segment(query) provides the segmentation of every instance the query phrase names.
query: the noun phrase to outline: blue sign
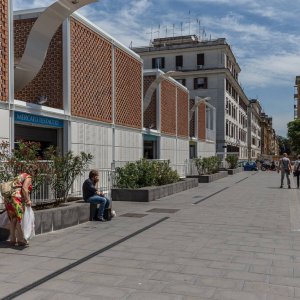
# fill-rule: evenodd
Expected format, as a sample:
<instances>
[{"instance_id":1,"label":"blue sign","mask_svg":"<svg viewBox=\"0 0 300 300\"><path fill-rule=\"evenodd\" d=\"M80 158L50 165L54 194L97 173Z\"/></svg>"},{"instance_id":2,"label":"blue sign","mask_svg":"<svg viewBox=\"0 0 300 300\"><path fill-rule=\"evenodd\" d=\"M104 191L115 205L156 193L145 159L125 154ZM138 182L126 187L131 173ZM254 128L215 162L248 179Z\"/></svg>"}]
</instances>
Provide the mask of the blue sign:
<instances>
[{"instance_id":1,"label":"blue sign","mask_svg":"<svg viewBox=\"0 0 300 300\"><path fill-rule=\"evenodd\" d=\"M31 114L20 112L15 112L15 122L19 122L37 125L47 126L48 127L63 128L64 123L63 120L61 120L49 117L33 115Z\"/></svg>"}]
</instances>

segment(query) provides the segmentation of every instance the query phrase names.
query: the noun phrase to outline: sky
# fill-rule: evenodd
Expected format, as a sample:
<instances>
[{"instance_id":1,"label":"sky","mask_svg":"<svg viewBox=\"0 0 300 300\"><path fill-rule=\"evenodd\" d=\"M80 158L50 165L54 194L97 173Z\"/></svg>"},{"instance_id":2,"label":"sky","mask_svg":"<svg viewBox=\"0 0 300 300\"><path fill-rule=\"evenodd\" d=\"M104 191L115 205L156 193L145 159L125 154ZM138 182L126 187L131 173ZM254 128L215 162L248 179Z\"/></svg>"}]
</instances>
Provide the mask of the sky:
<instances>
[{"instance_id":1,"label":"sky","mask_svg":"<svg viewBox=\"0 0 300 300\"><path fill-rule=\"evenodd\" d=\"M287 123L293 119L294 93L295 77L300 74L300 39L299 30L300 0L176 0L102 0L79 9L80 13L125 45L134 47L149 45L152 31L152 38L170 36L182 34L197 34L203 39L209 39L226 38L241 68L239 79L241 85L249 99L259 99L265 113L273 117L273 125L278 135L285 136L287 131ZM43 7L53 4L55 0L13 0L14 10Z\"/></svg>"}]
</instances>

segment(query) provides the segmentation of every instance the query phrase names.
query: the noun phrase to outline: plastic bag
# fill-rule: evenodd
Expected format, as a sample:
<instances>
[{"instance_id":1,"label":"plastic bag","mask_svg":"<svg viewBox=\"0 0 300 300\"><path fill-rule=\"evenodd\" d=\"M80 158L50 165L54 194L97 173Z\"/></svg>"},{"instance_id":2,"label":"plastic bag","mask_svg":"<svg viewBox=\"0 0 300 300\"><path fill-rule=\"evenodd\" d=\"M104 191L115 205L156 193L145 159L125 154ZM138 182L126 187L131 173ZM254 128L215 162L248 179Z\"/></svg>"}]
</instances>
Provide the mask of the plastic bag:
<instances>
[{"instance_id":1,"label":"plastic bag","mask_svg":"<svg viewBox=\"0 0 300 300\"><path fill-rule=\"evenodd\" d=\"M0 216L0 228L9 228L10 221L8 217L6 210L5 212L1 213Z\"/></svg>"},{"instance_id":2,"label":"plastic bag","mask_svg":"<svg viewBox=\"0 0 300 300\"><path fill-rule=\"evenodd\" d=\"M34 213L31 207L27 206L25 206L25 210L22 221L21 226L23 231L24 237L27 240L29 240L35 236L35 220Z\"/></svg>"}]
</instances>

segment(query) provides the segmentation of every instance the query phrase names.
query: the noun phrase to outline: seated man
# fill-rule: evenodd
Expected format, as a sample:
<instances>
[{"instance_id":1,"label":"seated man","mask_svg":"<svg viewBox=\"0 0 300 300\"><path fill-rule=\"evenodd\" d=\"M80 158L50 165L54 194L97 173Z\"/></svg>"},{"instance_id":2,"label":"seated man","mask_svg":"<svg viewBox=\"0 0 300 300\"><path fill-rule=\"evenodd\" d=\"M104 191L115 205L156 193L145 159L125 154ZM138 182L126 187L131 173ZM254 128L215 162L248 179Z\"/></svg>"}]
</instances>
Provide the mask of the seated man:
<instances>
[{"instance_id":1,"label":"seated man","mask_svg":"<svg viewBox=\"0 0 300 300\"><path fill-rule=\"evenodd\" d=\"M83 198L86 202L100 205L97 216L96 220L103 222L107 221L103 217L104 213L104 210L110 207L110 200L105 197L103 193L99 192L97 188L96 189L96 185L99 180L99 172L96 170L91 170L89 174L89 178L84 181L82 188L83 194Z\"/></svg>"}]
</instances>

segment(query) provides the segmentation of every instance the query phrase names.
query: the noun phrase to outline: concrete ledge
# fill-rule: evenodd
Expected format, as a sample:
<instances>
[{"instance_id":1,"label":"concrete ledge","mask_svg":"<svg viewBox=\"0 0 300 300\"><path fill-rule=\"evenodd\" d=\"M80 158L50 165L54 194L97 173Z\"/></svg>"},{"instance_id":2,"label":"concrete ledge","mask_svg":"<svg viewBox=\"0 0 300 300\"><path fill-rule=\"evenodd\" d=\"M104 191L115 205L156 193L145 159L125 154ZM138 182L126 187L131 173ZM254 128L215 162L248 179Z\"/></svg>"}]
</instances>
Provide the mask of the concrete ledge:
<instances>
[{"instance_id":1,"label":"concrete ledge","mask_svg":"<svg viewBox=\"0 0 300 300\"><path fill-rule=\"evenodd\" d=\"M83 223L89 221L90 209L90 203L69 203L68 206L49 209L35 211L35 228L36 234L40 234L58 230L65 228Z\"/></svg>"},{"instance_id":2,"label":"concrete ledge","mask_svg":"<svg viewBox=\"0 0 300 300\"><path fill-rule=\"evenodd\" d=\"M233 175L239 173L243 171L243 167L237 167L239 168L231 169L226 170L228 171L228 175Z\"/></svg>"},{"instance_id":3,"label":"concrete ledge","mask_svg":"<svg viewBox=\"0 0 300 300\"><path fill-rule=\"evenodd\" d=\"M176 183L161 186L151 187L146 187L138 189L112 189L112 193L111 196L113 201L121 201L144 202L148 202L153 201L166 196L181 192L182 191L193 188L198 186L198 180L190 177L189 179L185 179Z\"/></svg>"},{"instance_id":4,"label":"concrete ledge","mask_svg":"<svg viewBox=\"0 0 300 300\"><path fill-rule=\"evenodd\" d=\"M214 174L206 175L190 175L186 177L191 178L197 178L199 183L209 183L220 179L228 176L228 172L226 171L221 171L219 172Z\"/></svg>"}]
</instances>

